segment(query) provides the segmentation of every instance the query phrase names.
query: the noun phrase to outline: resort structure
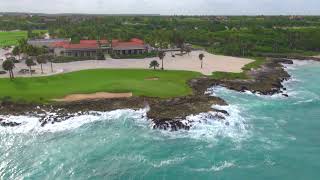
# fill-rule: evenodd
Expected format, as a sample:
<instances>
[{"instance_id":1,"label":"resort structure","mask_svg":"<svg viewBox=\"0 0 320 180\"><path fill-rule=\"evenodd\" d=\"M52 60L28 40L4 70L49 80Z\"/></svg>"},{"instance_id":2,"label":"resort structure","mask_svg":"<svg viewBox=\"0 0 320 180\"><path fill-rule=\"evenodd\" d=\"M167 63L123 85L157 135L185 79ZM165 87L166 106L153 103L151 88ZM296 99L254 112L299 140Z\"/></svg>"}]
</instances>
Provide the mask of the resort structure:
<instances>
[{"instance_id":1,"label":"resort structure","mask_svg":"<svg viewBox=\"0 0 320 180\"><path fill-rule=\"evenodd\" d=\"M49 39L29 40L28 43L35 46L45 46L49 48L52 53L56 56L79 57L92 57L96 56L99 51L105 54L127 55L140 54L151 51L152 48L148 45L141 39L134 38L128 41L112 40L112 42L108 40L82 40L78 43L73 43L68 39Z\"/></svg>"},{"instance_id":2,"label":"resort structure","mask_svg":"<svg viewBox=\"0 0 320 180\"><path fill-rule=\"evenodd\" d=\"M28 43L29 44L36 47L42 47L44 46L49 47L54 43L60 42L64 42L69 43L70 41L70 39L64 39L60 38L62 39L58 38L60 39L30 39L27 41Z\"/></svg>"}]
</instances>

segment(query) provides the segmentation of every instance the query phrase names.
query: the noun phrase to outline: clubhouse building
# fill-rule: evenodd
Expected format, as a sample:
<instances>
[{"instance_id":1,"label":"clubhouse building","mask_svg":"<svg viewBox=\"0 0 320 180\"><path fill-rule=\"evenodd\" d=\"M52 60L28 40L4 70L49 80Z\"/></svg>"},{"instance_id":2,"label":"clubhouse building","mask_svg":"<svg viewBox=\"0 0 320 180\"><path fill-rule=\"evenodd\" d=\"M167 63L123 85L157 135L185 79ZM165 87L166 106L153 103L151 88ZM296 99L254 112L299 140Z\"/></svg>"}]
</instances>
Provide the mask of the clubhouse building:
<instances>
[{"instance_id":1,"label":"clubhouse building","mask_svg":"<svg viewBox=\"0 0 320 180\"><path fill-rule=\"evenodd\" d=\"M136 38L126 41L113 40L110 42L107 40L80 40L80 42L76 44L72 43L69 39L65 39L31 40L27 42L30 44L36 46L47 46L50 50L55 56L79 57L95 57L99 51L105 54L126 55L131 55L142 54L146 52L150 52L151 48L150 46L144 43L144 41Z\"/></svg>"}]
</instances>

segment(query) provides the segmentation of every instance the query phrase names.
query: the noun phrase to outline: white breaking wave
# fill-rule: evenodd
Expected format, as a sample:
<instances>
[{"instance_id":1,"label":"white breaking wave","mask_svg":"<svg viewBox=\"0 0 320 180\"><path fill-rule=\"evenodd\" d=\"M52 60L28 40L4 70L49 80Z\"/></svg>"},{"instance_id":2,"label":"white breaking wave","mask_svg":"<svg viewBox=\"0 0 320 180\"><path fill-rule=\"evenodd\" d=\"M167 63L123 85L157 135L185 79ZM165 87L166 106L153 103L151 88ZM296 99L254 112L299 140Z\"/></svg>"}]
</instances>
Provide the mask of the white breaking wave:
<instances>
[{"instance_id":1,"label":"white breaking wave","mask_svg":"<svg viewBox=\"0 0 320 180\"><path fill-rule=\"evenodd\" d=\"M193 115L189 116L183 121L186 125L190 125L191 127L189 131L180 130L176 132L161 130L162 134L168 135L175 138L184 137L192 138L196 139L207 140L211 142L219 138L216 137L229 138L233 141L240 141L248 135L248 126L245 122L244 118L240 116L240 109L236 106L231 105L229 106L213 106L213 108L227 111L231 115L229 116L219 112L204 113L197 115ZM38 117L20 116L0 116L0 118L5 120L7 122L12 122L21 123L21 125L14 127L4 127L0 126L0 134L38 133L52 133L76 129L87 124L100 121L107 121L131 118L134 119L136 124L140 124L145 127L154 127L151 121L147 119L146 114L149 109L147 108L136 111L129 109L121 110L117 110L109 112L90 112L84 115L77 115L63 121L54 123L49 122L42 127ZM217 117L217 116L226 118L224 120ZM47 112L47 115L56 113Z\"/></svg>"},{"instance_id":2,"label":"white breaking wave","mask_svg":"<svg viewBox=\"0 0 320 180\"><path fill-rule=\"evenodd\" d=\"M211 166L213 167L207 168L203 168L193 169L194 171L203 172L212 172L221 171L227 168L230 168L235 166L236 165L232 162L229 162L225 161L219 164Z\"/></svg>"},{"instance_id":3,"label":"white breaking wave","mask_svg":"<svg viewBox=\"0 0 320 180\"><path fill-rule=\"evenodd\" d=\"M151 165L155 168L160 168L160 167L172 165L180 163L186 158L184 157L177 157L175 158L166 160L162 160L158 163L151 163Z\"/></svg>"},{"instance_id":4,"label":"white breaking wave","mask_svg":"<svg viewBox=\"0 0 320 180\"><path fill-rule=\"evenodd\" d=\"M18 116L1 116L0 114L0 119L3 119L8 122L12 122L21 123L21 125L14 127L0 127L0 133L10 133L8 134L17 133L37 133L54 132L58 132L62 131L75 129L80 127L86 124L98 121L106 121L116 119L120 119L123 117L129 117L137 120L137 122L143 123L147 122L146 118L146 114L149 109L143 109L135 111L135 110L126 109L124 110L117 110L109 112L91 112L87 115L83 115L75 116L65 120L66 121L58 122L53 124L49 123L42 127L38 117Z\"/></svg>"},{"instance_id":5,"label":"white breaking wave","mask_svg":"<svg viewBox=\"0 0 320 180\"><path fill-rule=\"evenodd\" d=\"M298 68L300 66L311 65L315 63L319 63L318 62L309 60L292 60L293 62L293 64L281 64L283 65L285 69L290 70L294 70Z\"/></svg>"},{"instance_id":6,"label":"white breaking wave","mask_svg":"<svg viewBox=\"0 0 320 180\"><path fill-rule=\"evenodd\" d=\"M182 130L176 132L172 132L161 130L160 132L164 135L175 139L178 138L189 138L211 142L218 142L219 139L223 138L227 138L234 142L240 142L243 140L248 138L250 134L250 128L244 118L240 115L240 111L239 107L235 105L231 105L225 106L214 105L213 108L226 111L230 114L228 116L222 113L212 112L206 113L202 113L198 115L191 115L187 117L184 123L191 126L190 130L186 131ZM222 119L216 116L216 115L226 118Z\"/></svg>"},{"instance_id":7,"label":"white breaking wave","mask_svg":"<svg viewBox=\"0 0 320 180\"><path fill-rule=\"evenodd\" d=\"M299 104L306 104L318 101L320 101L320 100L318 97L317 99L313 99L301 100L294 103L294 104L298 105Z\"/></svg>"}]
</instances>

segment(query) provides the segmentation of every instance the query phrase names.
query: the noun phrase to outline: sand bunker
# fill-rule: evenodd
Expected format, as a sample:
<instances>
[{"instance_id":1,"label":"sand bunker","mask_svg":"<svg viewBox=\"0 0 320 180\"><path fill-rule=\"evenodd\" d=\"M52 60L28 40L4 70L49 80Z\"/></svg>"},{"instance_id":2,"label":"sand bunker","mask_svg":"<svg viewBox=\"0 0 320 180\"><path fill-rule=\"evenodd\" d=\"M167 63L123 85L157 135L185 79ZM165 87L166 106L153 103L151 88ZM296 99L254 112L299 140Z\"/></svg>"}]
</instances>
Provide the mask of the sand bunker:
<instances>
[{"instance_id":1,"label":"sand bunker","mask_svg":"<svg viewBox=\"0 0 320 180\"><path fill-rule=\"evenodd\" d=\"M54 101L63 102L70 102L86 100L104 99L109 99L124 98L128 98L133 96L133 94L131 93L114 93L100 92L96 92L98 93L88 94L74 94L66 96L62 99L54 99Z\"/></svg>"},{"instance_id":2,"label":"sand bunker","mask_svg":"<svg viewBox=\"0 0 320 180\"><path fill-rule=\"evenodd\" d=\"M154 81L156 81L160 79L159 77L148 77L150 78L146 78L145 80Z\"/></svg>"}]
</instances>

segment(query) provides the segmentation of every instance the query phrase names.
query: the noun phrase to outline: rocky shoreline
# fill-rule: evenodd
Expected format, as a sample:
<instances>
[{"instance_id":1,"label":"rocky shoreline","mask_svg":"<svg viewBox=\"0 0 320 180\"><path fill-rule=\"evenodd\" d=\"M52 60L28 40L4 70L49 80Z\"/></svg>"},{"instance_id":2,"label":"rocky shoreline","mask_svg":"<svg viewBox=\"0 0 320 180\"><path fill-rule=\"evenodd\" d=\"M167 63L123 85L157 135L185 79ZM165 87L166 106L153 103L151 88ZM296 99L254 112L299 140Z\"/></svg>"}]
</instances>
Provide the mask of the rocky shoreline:
<instances>
[{"instance_id":1,"label":"rocky shoreline","mask_svg":"<svg viewBox=\"0 0 320 180\"><path fill-rule=\"evenodd\" d=\"M123 99L115 99L95 100L64 103L57 103L46 105L23 103L1 102L0 107L1 115L23 115L39 117L42 127L50 123L57 123L78 115L88 114L91 111L100 111L102 112L120 109L139 109L148 107L150 109L147 113L147 118L153 121L153 128L175 131L181 129L189 130L191 126L191 122L185 123L186 116L203 113L212 112L215 114L207 114L213 118L223 120L229 115L228 112L212 108L212 105L228 105L223 99L206 94L207 89L214 86L222 86L234 90L242 92L249 91L266 95L270 95L278 93L283 93L284 88L282 82L289 79L290 75L284 70L283 64L291 64L294 62L288 59L274 58L268 60L260 69L247 72L250 80L216 80L209 77L203 77L196 79L190 80L188 84L193 90L193 94L188 96L165 99L145 97L134 97ZM19 126L20 123L10 122L0 119L0 126ZM225 124L228 125L227 121Z\"/></svg>"}]
</instances>

